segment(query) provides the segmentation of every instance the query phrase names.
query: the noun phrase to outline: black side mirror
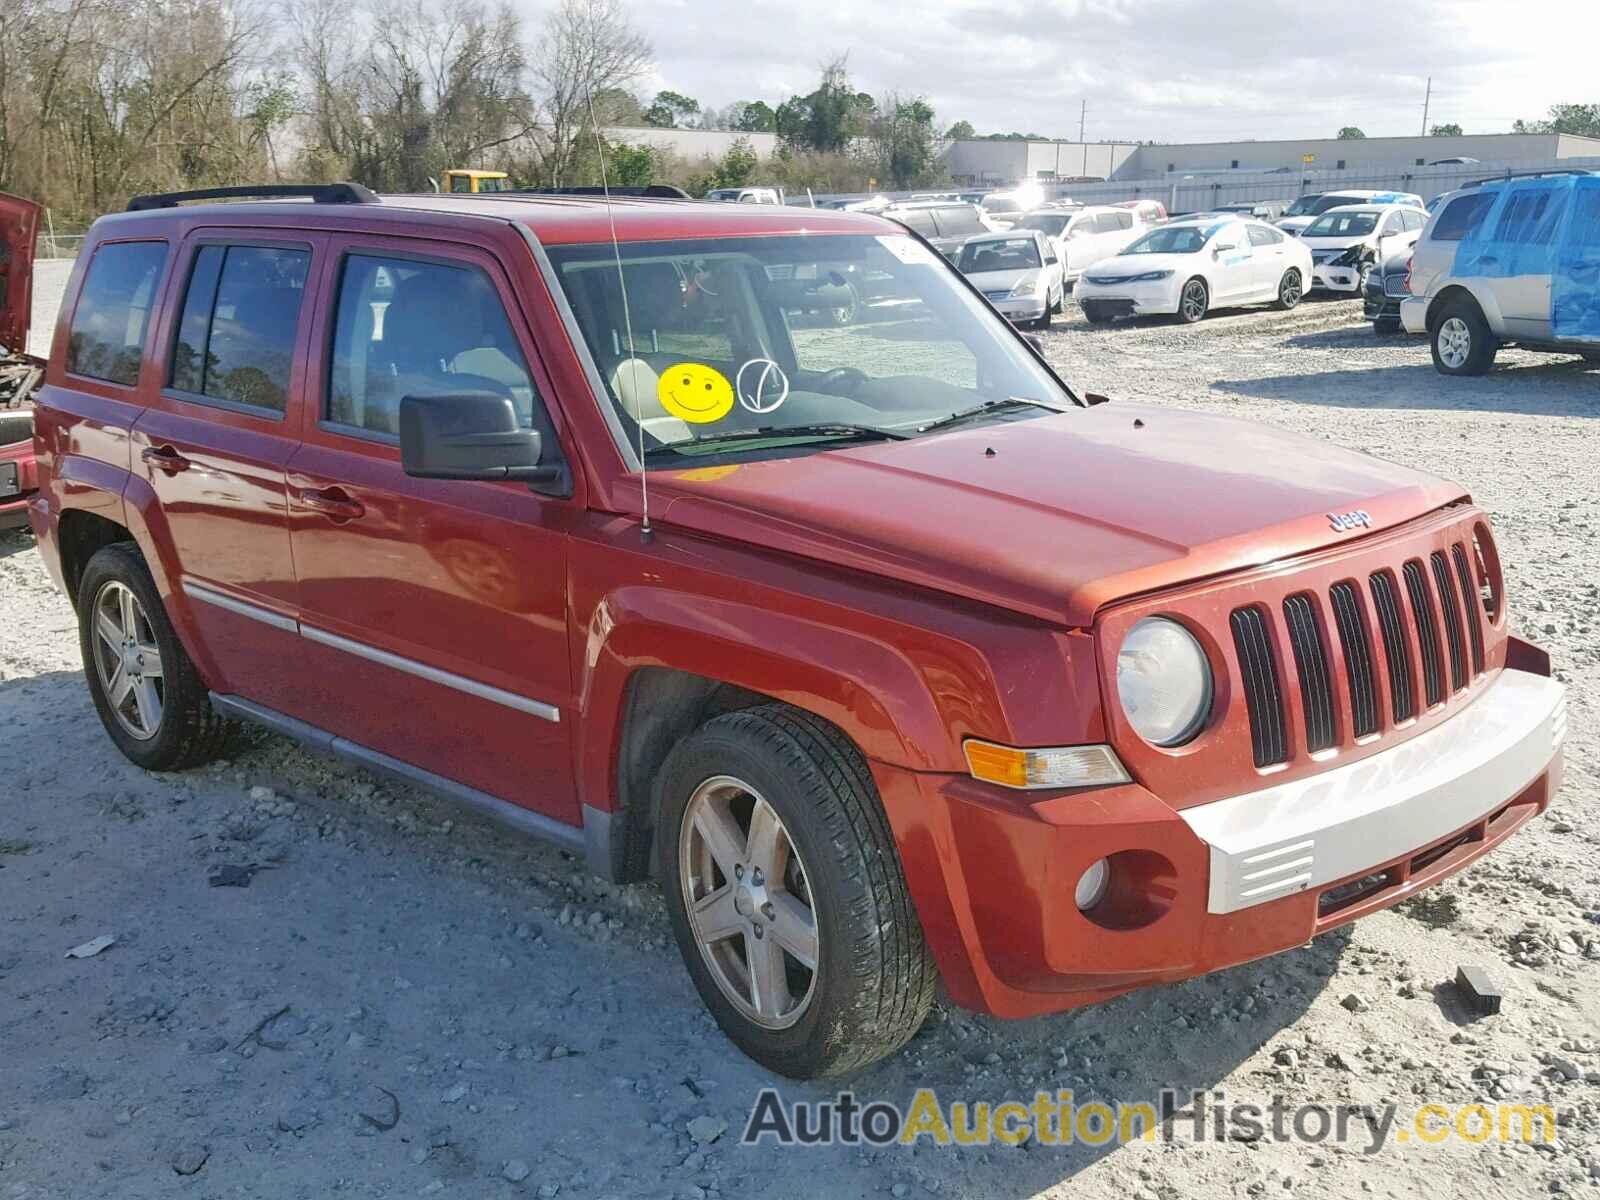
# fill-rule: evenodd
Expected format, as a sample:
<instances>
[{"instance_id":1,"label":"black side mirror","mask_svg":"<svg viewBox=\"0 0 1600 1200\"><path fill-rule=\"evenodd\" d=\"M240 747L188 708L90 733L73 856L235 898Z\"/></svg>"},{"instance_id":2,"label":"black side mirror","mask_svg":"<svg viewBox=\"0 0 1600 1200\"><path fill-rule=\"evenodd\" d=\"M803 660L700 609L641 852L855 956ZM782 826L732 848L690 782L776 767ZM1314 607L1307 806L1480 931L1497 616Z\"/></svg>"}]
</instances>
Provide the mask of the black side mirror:
<instances>
[{"instance_id":1,"label":"black side mirror","mask_svg":"<svg viewBox=\"0 0 1600 1200\"><path fill-rule=\"evenodd\" d=\"M541 465L543 450L541 433L520 426L511 398L489 392L473 391L456 393L404 396L400 402L399 421L402 467L407 474L418 478L524 481L537 490L558 487L564 495L571 487L565 464Z\"/></svg>"}]
</instances>

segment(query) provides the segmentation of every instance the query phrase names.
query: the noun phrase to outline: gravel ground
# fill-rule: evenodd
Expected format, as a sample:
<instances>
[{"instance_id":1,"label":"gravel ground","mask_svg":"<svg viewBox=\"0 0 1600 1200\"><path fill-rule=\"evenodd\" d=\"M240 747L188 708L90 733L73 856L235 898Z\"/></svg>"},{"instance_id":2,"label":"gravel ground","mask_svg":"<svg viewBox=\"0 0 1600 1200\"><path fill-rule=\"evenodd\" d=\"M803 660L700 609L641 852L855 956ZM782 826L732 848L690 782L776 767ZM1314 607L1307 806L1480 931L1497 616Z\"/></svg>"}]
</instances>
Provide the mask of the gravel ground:
<instances>
[{"instance_id":1,"label":"gravel ground","mask_svg":"<svg viewBox=\"0 0 1600 1200\"><path fill-rule=\"evenodd\" d=\"M1419 341L1374 339L1351 302L1309 303L1296 313L1222 314L1193 329L1157 323L1091 331L1072 310L1045 338L1051 358L1085 389L1250 417L1456 476L1495 514L1515 623L1550 648L1572 694L1567 785L1548 814L1491 857L1416 901L1272 959L1066 1015L1010 1024L941 1006L908 1051L852 1081L858 1099L904 1102L924 1084L948 1099L1031 1099L1036 1089L1074 1088L1079 1099L1151 1100L1161 1086L1222 1090L1231 1100L1420 1105L1521 1098L1554 1106L1561 1122L1556 1145L1320 1146L1271 1140L993 1149L744 1148L736 1143L758 1090L775 1081L733 1051L703 1011L676 956L653 886L609 887L561 853L515 839L435 801L260 734L226 763L188 775L147 776L118 758L97 723L82 682L72 614L24 535L0 535L0 752L8 774L0 809L0 1197L455 1195L492 1197L931 1196L1140 1198L1203 1195L1594 1195L1600 1183L1600 838L1587 814L1596 796L1600 654L1595 564L1600 548L1600 372L1559 358L1511 353L1487 380L1440 379ZM1500 1016L1470 1019L1447 982L1460 963L1482 964L1507 993ZM256 869L247 888L208 887L208 873L225 864ZM65 951L104 934L118 940L93 958L65 959ZM824 1098L834 1089L783 1083L787 1099Z\"/></svg>"}]
</instances>

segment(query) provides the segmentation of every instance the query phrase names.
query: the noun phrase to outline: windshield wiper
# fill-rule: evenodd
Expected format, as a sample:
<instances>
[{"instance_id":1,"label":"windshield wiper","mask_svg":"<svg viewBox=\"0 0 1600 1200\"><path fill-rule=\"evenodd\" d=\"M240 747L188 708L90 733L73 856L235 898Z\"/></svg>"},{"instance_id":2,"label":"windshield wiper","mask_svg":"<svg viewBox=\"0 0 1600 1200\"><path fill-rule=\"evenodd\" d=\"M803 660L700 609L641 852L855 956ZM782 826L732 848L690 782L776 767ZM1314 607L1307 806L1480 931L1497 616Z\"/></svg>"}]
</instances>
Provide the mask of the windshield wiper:
<instances>
[{"instance_id":1,"label":"windshield wiper","mask_svg":"<svg viewBox=\"0 0 1600 1200\"><path fill-rule=\"evenodd\" d=\"M1057 413L1066 411L1045 402L1023 397L1008 397L1002 400L990 400L966 409L959 410L946 416L918 426L918 433L925 432L948 426L978 416L1017 406L1029 406L1043 408L1048 411Z\"/></svg>"},{"instance_id":2,"label":"windshield wiper","mask_svg":"<svg viewBox=\"0 0 1600 1200\"><path fill-rule=\"evenodd\" d=\"M794 437L808 438L819 437L857 441L880 440L907 440L910 434L868 425L843 422L818 422L812 423L732 431L698 439L690 443L670 443L647 452L647 457L670 451L677 452L677 445L689 446L695 450L712 445L721 445L746 441Z\"/></svg>"}]
</instances>

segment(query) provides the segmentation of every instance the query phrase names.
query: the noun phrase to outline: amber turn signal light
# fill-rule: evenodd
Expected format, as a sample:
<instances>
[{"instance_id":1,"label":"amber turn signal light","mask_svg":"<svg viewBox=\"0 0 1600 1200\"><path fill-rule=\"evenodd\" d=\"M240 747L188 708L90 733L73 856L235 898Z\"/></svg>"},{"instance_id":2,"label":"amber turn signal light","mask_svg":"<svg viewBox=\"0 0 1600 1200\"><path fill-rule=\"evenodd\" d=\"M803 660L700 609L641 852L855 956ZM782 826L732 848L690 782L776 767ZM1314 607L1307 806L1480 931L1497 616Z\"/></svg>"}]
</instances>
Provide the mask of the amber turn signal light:
<instances>
[{"instance_id":1,"label":"amber turn signal light","mask_svg":"<svg viewBox=\"0 0 1600 1200\"><path fill-rule=\"evenodd\" d=\"M1055 789L1097 786L1131 782L1131 778L1112 749L1105 745L1094 745L1027 749L1011 747L976 739L968 739L962 744L970 772L975 779L1015 789Z\"/></svg>"}]
</instances>

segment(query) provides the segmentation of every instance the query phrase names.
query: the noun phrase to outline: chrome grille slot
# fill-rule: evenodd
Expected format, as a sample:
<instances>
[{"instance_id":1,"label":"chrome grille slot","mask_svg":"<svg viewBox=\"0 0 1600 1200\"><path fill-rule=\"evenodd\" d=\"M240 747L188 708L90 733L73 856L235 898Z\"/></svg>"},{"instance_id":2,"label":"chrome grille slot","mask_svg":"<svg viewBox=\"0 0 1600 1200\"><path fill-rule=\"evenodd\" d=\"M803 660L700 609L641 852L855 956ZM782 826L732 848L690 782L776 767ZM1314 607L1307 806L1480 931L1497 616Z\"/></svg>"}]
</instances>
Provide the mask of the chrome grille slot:
<instances>
[{"instance_id":1,"label":"chrome grille slot","mask_svg":"<svg viewBox=\"0 0 1600 1200\"><path fill-rule=\"evenodd\" d=\"M1329 598L1343 651L1344 664L1351 698L1353 735L1359 739L1377 731L1379 723L1375 676L1368 633L1360 609L1355 586L1347 582L1341 582L1330 587Z\"/></svg>"},{"instance_id":2,"label":"chrome grille slot","mask_svg":"<svg viewBox=\"0 0 1600 1200\"><path fill-rule=\"evenodd\" d=\"M1422 660L1424 689L1428 707L1442 703L1446 695L1442 657L1437 627L1426 577L1420 560L1412 559L1404 564L1403 573Z\"/></svg>"},{"instance_id":3,"label":"chrome grille slot","mask_svg":"<svg viewBox=\"0 0 1600 1200\"><path fill-rule=\"evenodd\" d=\"M1415 716L1416 702L1409 655L1409 646L1401 616L1400 604L1392 574L1387 571L1376 571L1370 577L1369 582L1389 670L1393 718L1396 723L1408 720Z\"/></svg>"},{"instance_id":4,"label":"chrome grille slot","mask_svg":"<svg viewBox=\"0 0 1600 1200\"><path fill-rule=\"evenodd\" d=\"M1288 753L1282 699L1278 682L1279 676L1265 614L1258 606L1235 609L1230 618L1244 689L1252 741L1254 763L1259 768L1287 761Z\"/></svg>"},{"instance_id":5,"label":"chrome grille slot","mask_svg":"<svg viewBox=\"0 0 1600 1200\"><path fill-rule=\"evenodd\" d=\"M1307 592L1288 597L1283 604L1285 623L1299 678L1304 715L1307 752L1313 753L1334 746L1336 739L1332 687L1324 648L1313 599Z\"/></svg>"}]
</instances>

